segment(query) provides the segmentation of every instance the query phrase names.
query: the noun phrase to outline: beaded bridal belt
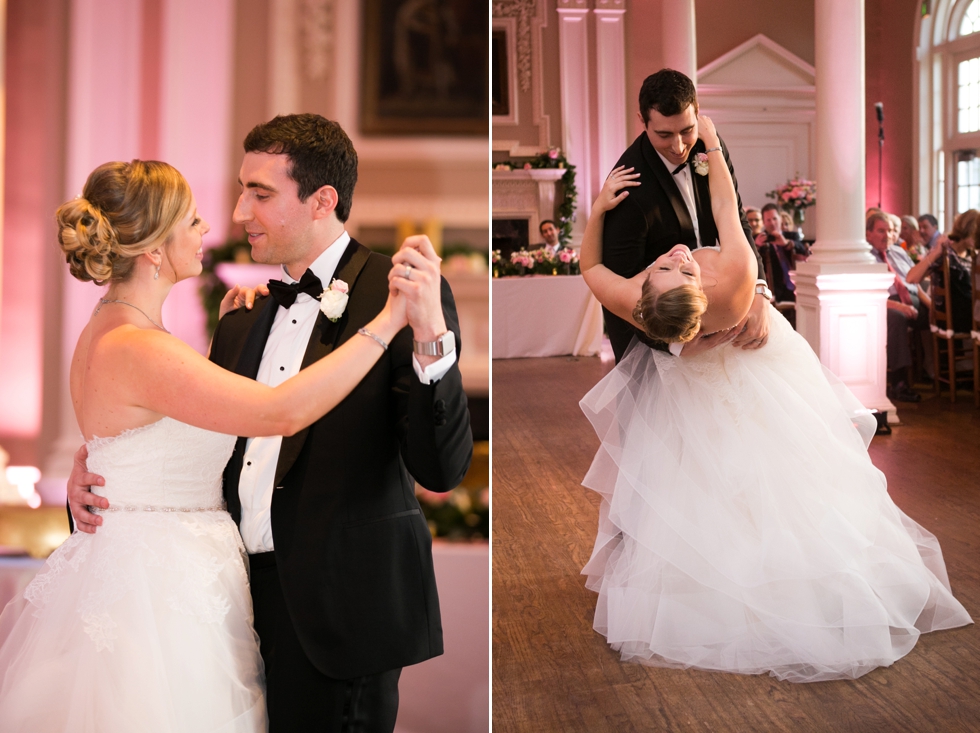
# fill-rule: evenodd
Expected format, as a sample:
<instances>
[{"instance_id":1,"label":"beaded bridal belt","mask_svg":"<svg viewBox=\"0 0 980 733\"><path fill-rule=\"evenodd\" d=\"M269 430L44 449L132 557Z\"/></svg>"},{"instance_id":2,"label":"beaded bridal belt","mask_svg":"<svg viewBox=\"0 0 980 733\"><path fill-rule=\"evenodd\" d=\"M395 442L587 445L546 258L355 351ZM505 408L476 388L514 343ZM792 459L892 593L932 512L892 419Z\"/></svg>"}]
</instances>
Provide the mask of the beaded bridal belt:
<instances>
[{"instance_id":1,"label":"beaded bridal belt","mask_svg":"<svg viewBox=\"0 0 980 733\"><path fill-rule=\"evenodd\" d=\"M186 508L153 506L112 505L108 509L104 509L97 507L88 507L89 511L98 514L109 512L220 512L225 511L225 507L221 505L208 507L190 507Z\"/></svg>"}]
</instances>

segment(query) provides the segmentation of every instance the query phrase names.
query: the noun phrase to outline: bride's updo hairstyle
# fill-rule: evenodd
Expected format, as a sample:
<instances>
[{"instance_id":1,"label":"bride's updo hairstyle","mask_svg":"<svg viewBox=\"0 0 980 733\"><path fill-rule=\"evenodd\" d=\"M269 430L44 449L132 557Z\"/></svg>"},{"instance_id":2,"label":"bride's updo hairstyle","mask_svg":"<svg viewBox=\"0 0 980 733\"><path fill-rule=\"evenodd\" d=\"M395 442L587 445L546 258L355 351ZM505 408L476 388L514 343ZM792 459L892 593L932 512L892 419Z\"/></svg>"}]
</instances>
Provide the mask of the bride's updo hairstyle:
<instances>
[{"instance_id":1,"label":"bride's updo hairstyle","mask_svg":"<svg viewBox=\"0 0 980 733\"><path fill-rule=\"evenodd\" d=\"M82 195L62 205L56 213L59 242L73 277L101 285L109 281L123 281L131 275L137 257L165 243L175 226L187 212L191 202L191 190L185 179L175 168L164 162L134 160L130 163L110 162L97 167L87 179Z\"/></svg>"},{"instance_id":2,"label":"bride's updo hairstyle","mask_svg":"<svg viewBox=\"0 0 980 733\"><path fill-rule=\"evenodd\" d=\"M701 322L701 317L707 308L708 303L707 298L703 291L692 285L684 285L658 293L647 278L643 283L641 297L633 311L633 319L642 326L644 331L650 338L668 343L685 343L692 340L698 332Z\"/></svg>"}]
</instances>

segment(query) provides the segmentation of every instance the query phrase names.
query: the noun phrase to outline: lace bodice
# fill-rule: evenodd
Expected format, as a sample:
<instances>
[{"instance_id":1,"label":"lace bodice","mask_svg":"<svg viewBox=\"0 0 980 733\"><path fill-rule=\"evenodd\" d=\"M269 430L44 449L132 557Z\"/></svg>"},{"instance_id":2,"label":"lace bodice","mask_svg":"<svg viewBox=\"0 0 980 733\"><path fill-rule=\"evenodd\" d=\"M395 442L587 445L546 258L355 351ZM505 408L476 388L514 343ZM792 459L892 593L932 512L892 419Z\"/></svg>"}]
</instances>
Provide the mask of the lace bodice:
<instances>
[{"instance_id":1,"label":"lace bodice","mask_svg":"<svg viewBox=\"0 0 980 733\"><path fill-rule=\"evenodd\" d=\"M237 438L199 428L165 417L146 426L126 431L116 437L96 438L88 442L88 470L104 477L106 485L92 489L98 494L107 497L115 510L131 507L186 510L218 507L222 505L222 472L233 450Z\"/></svg>"}]
</instances>

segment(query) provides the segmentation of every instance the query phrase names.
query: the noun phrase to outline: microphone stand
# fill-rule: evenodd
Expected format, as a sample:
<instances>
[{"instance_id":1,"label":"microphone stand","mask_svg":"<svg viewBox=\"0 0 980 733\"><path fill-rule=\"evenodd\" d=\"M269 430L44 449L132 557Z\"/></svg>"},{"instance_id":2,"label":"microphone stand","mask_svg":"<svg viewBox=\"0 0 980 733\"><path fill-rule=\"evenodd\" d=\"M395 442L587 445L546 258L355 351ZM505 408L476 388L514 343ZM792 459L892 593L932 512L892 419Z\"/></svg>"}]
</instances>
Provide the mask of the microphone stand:
<instances>
[{"instance_id":1,"label":"microphone stand","mask_svg":"<svg viewBox=\"0 0 980 733\"><path fill-rule=\"evenodd\" d=\"M882 163L884 139L884 135L883 116L880 110L878 110L879 120L879 135L878 140L879 144L878 177L878 208L880 209L882 205Z\"/></svg>"}]
</instances>

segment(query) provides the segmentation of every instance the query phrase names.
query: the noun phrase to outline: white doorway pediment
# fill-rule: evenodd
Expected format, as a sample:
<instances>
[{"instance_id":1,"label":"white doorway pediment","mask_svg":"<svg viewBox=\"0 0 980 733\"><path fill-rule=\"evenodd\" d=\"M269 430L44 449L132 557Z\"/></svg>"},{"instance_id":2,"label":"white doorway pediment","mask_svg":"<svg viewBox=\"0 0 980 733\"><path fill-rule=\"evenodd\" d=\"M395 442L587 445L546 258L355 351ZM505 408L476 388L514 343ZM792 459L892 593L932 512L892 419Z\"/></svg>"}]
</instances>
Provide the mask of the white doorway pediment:
<instances>
[{"instance_id":1,"label":"white doorway pediment","mask_svg":"<svg viewBox=\"0 0 980 733\"><path fill-rule=\"evenodd\" d=\"M721 86L739 88L770 89L808 91L815 87L815 68L764 35L760 33L698 70L698 88Z\"/></svg>"}]
</instances>

